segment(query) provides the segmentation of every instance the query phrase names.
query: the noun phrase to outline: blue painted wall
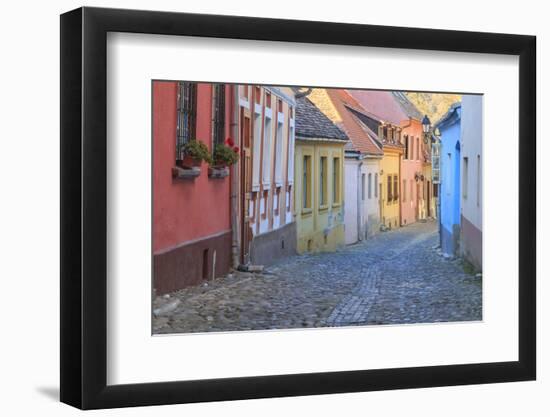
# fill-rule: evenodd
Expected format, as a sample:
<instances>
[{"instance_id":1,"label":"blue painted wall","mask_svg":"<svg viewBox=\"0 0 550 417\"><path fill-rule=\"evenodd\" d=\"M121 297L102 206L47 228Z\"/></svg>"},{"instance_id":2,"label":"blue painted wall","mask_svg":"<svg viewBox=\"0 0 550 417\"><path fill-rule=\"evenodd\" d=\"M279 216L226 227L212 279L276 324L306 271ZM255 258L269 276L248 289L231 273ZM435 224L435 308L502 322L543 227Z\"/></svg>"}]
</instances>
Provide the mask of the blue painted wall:
<instances>
[{"instance_id":1,"label":"blue painted wall","mask_svg":"<svg viewBox=\"0 0 550 417\"><path fill-rule=\"evenodd\" d=\"M452 106L449 112L437 125L441 134L441 192L440 199L441 247L443 252L451 255L455 255L458 248L458 242L460 235L460 217L461 211L460 207L461 197L461 177L460 173L461 165L460 145L461 131L461 109L460 104Z\"/></svg>"}]
</instances>

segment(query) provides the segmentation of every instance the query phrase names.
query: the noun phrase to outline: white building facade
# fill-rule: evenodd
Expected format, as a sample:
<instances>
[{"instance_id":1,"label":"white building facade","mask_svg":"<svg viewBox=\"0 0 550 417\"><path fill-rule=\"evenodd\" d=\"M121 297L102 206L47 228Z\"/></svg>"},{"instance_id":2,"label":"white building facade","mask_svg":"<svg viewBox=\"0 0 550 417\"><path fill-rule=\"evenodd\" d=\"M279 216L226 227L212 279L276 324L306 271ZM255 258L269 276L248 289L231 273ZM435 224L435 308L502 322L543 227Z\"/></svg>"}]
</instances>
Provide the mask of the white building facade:
<instances>
[{"instance_id":1,"label":"white building facade","mask_svg":"<svg viewBox=\"0 0 550 417\"><path fill-rule=\"evenodd\" d=\"M239 105L238 114L241 151L241 162L238 173L239 181L234 192L241 196L239 215L241 248L241 264L267 265L279 258L296 254L296 229L293 206L295 134L295 100L292 88L249 85L240 85L239 90Z\"/></svg>"},{"instance_id":2,"label":"white building facade","mask_svg":"<svg viewBox=\"0 0 550 417\"><path fill-rule=\"evenodd\" d=\"M364 205L365 206L366 226L365 228L366 238L375 234L380 230L380 211L379 180L380 164L381 156L368 156L364 161L363 167L366 183L363 188L365 189L364 198L366 202Z\"/></svg>"},{"instance_id":3,"label":"white building facade","mask_svg":"<svg viewBox=\"0 0 550 417\"><path fill-rule=\"evenodd\" d=\"M380 229L380 208L378 182L380 167L380 157L366 156L354 151L347 151L345 161L345 238L346 244L353 244L375 234Z\"/></svg>"},{"instance_id":4,"label":"white building facade","mask_svg":"<svg viewBox=\"0 0 550 417\"><path fill-rule=\"evenodd\" d=\"M461 219L460 242L460 252L463 258L473 265L476 270L482 271L482 212L483 180L482 169L483 165L482 150L483 128L482 124L483 110L481 95L463 95L462 100L461 152Z\"/></svg>"}]
</instances>

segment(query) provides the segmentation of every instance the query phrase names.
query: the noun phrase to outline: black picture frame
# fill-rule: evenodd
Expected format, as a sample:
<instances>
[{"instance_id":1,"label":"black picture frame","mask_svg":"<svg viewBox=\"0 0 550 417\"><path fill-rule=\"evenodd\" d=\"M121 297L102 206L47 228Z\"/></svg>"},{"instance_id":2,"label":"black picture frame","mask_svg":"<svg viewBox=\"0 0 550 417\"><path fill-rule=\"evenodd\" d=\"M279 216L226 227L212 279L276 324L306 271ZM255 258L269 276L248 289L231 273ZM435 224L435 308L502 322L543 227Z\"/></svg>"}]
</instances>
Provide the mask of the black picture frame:
<instances>
[{"instance_id":1,"label":"black picture frame","mask_svg":"<svg viewBox=\"0 0 550 417\"><path fill-rule=\"evenodd\" d=\"M532 36L287 20L164 12L94 8L84 7L61 15L61 307L61 401L82 409L90 409L290 396L534 380L536 376L536 60L536 38ZM107 167L106 52L108 32L120 32L276 41L500 54L519 56L519 294L519 361L404 368L247 377L107 386L107 377Z\"/></svg>"}]
</instances>

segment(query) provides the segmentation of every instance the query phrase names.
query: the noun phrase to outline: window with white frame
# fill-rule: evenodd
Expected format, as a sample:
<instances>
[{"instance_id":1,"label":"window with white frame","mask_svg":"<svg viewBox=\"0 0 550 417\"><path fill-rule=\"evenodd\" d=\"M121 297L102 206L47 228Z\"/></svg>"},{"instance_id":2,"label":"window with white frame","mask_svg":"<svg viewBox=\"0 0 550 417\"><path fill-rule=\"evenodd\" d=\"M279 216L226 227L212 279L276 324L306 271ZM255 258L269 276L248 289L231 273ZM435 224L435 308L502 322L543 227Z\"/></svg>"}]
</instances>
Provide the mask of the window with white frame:
<instances>
[{"instance_id":1,"label":"window with white frame","mask_svg":"<svg viewBox=\"0 0 550 417\"><path fill-rule=\"evenodd\" d=\"M272 145L272 119L266 115L265 119L264 132L263 152L262 173L262 180L264 187L271 185L271 175Z\"/></svg>"},{"instance_id":2,"label":"window with white frame","mask_svg":"<svg viewBox=\"0 0 550 417\"><path fill-rule=\"evenodd\" d=\"M261 145L262 123L261 113L255 111L254 118L253 148L253 156L252 179L252 184L253 188L257 190L259 186L260 182L260 157Z\"/></svg>"},{"instance_id":3,"label":"window with white frame","mask_svg":"<svg viewBox=\"0 0 550 417\"><path fill-rule=\"evenodd\" d=\"M262 219L266 219L267 218L267 214L268 202L269 192L268 190L264 190L263 193L262 204L261 209L262 207L261 213L261 217Z\"/></svg>"},{"instance_id":4,"label":"window with white frame","mask_svg":"<svg viewBox=\"0 0 550 417\"><path fill-rule=\"evenodd\" d=\"M277 186L281 186L283 181L283 152L283 130L284 126L281 112L278 117L277 124L275 140L276 140L275 149L275 181Z\"/></svg>"},{"instance_id":5,"label":"window with white frame","mask_svg":"<svg viewBox=\"0 0 550 417\"><path fill-rule=\"evenodd\" d=\"M368 198L371 199L372 197L372 173L369 173L368 176Z\"/></svg>"},{"instance_id":6,"label":"window with white frame","mask_svg":"<svg viewBox=\"0 0 550 417\"><path fill-rule=\"evenodd\" d=\"M279 215L280 195L281 187L277 187L275 191L273 202L273 212L275 216L278 216Z\"/></svg>"}]
</instances>

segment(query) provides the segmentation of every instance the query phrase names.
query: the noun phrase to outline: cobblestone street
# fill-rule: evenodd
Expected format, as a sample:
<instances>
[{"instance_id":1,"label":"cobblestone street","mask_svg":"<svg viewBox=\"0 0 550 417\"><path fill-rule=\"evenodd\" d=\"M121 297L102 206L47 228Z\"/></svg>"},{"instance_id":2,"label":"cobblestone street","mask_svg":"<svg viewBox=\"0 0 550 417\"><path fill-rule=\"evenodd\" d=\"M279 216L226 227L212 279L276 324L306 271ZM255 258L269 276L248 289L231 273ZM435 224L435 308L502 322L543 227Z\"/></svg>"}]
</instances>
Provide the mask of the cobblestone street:
<instances>
[{"instance_id":1,"label":"cobblestone street","mask_svg":"<svg viewBox=\"0 0 550 417\"><path fill-rule=\"evenodd\" d=\"M154 302L153 333L175 333L315 327L384 324L442 322L482 320L482 291L481 278L467 273L460 260L445 259L437 250L438 238L436 222L428 221L381 233L367 240L332 253L326 253L295 256L276 263L260 274L237 272L198 287L188 288L164 297L158 297Z\"/></svg>"}]
</instances>

